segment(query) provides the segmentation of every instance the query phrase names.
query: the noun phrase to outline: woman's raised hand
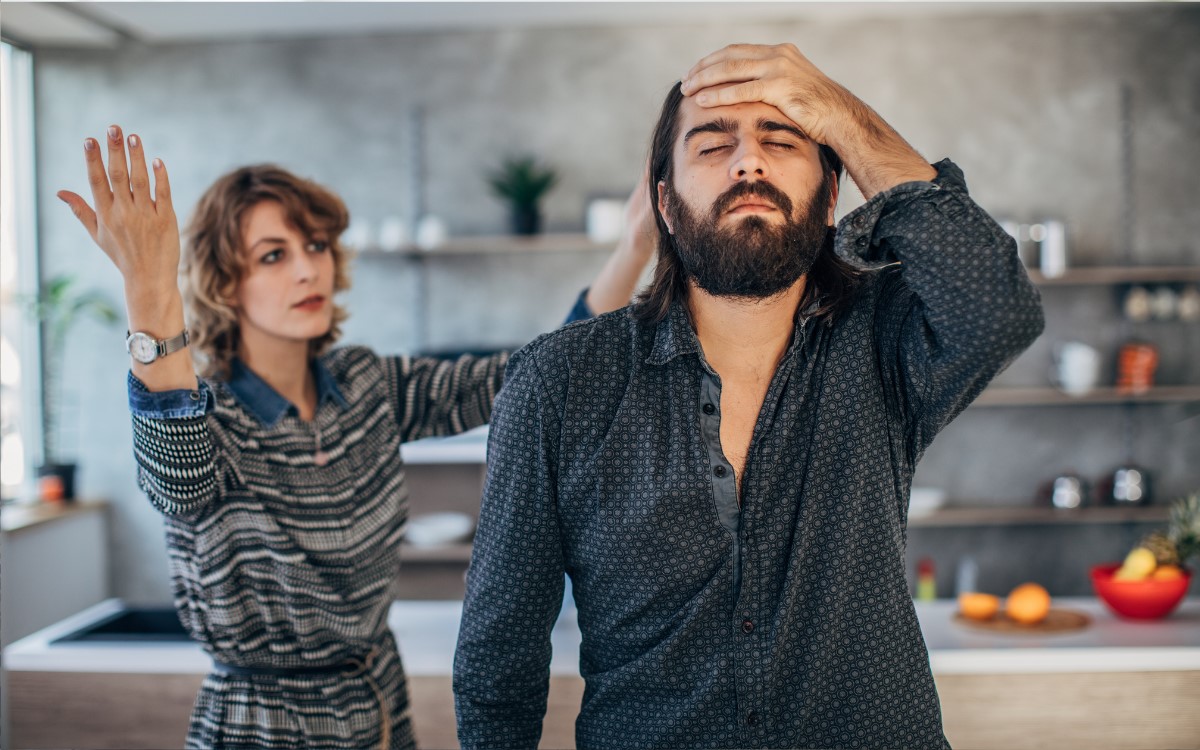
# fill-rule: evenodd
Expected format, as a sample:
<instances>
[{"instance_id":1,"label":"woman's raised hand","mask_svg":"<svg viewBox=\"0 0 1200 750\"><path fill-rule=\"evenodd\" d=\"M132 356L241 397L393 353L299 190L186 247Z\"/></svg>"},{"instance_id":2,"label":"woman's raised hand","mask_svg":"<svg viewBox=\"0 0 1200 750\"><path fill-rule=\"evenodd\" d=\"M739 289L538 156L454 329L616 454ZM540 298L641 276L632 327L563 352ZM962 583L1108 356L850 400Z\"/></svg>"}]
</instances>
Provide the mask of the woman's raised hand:
<instances>
[{"instance_id":1,"label":"woman's raised hand","mask_svg":"<svg viewBox=\"0 0 1200 750\"><path fill-rule=\"evenodd\" d=\"M148 290L164 286L176 291L180 249L180 234L171 199L167 171L160 159L153 160L154 182L153 194L142 141L136 134L128 137L128 157L121 128L113 124L107 132L108 167L106 171L97 139L85 139L84 151L87 170L95 210L78 194L64 190L56 195L69 206L93 239L115 264L125 279L128 294L130 285Z\"/></svg>"}]
</instances>

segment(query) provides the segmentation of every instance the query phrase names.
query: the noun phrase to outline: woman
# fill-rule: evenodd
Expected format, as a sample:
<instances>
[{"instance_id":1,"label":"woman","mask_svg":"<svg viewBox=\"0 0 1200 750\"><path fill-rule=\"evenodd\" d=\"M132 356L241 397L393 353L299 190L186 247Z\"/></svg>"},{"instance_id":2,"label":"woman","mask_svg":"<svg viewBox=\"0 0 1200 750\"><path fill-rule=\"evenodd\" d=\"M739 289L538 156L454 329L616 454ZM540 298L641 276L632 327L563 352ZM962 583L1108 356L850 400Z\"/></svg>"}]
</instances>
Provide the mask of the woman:
<instances>
[{"instance_id":1,"label":"woman","mask_svg":"<svg viewBox=\"0 0 1200 750\"><path fill-rule=\"evenodd\" d=\"M85 141L85 158L95 209L74 192L58 193L124 276L132 358L129 393L140 485L165 517L176 608L186 629L215 659L194 706L187 747L413 748L405 676L386 621L408 506L399 445L411 439L459 432L487 422L508 355L444 360L379 356L365 347L330 348L346 315L332 297L348 286L345 254L337 239L349 222L344 204L326 189L274 167L245 167L221 178L203 196L191 223L184 261L186 295L179 291L180 238L164 164L153 160L153 192L141 141L129 135L127 156L120 128L109 128L107 174L96 139ZM599 312L625 304L651 251L648 198L630 207L631 228L586 298ZM188 350L200 355L204 378L197 378Z\"/></svg>"}]
</instances>

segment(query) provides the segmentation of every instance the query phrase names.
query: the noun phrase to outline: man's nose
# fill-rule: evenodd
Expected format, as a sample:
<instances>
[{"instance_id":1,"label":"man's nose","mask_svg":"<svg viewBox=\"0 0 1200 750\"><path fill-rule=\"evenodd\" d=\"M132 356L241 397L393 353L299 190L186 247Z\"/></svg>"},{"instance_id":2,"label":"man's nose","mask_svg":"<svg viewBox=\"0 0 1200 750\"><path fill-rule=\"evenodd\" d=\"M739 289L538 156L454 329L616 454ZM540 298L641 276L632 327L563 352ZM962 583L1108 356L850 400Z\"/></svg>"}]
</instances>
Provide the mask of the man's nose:
<instances>
[{"instance_id":1,"label":"man's nose","mask_svg":"<svg viewBox=\"0 0 1200 750\"><path fill-rule=\"evenodd\" d=\"M769 165L765 155L758 143L748 139L739 146L730 170L730 178L736 181L755 181L768 179L770 175Z\"/></svg>"}]
</instances>

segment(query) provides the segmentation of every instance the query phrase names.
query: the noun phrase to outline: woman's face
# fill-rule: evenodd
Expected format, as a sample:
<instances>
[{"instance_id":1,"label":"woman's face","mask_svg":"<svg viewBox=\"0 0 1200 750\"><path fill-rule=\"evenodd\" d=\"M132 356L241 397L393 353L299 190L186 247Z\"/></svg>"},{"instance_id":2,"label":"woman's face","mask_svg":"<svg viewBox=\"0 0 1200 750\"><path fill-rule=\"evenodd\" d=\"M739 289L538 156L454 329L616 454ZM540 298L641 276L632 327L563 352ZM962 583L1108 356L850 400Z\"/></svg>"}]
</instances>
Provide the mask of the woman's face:
<instances>
[{"instance_id":1,"label":"woman's face","mask_svg":"<svg viewBox=\"0 0 1200 750\"><path fill-rule=\"evenodd\" d=\"M306 343L327 333L332 325L335 265L329 237L322 235L308 236L288 222L283 206L275 201L263 201L252 207L243 218L242 235L246 269L235 296L242 341L248 346L267 340Z\"/></svg>"}]
</instances>

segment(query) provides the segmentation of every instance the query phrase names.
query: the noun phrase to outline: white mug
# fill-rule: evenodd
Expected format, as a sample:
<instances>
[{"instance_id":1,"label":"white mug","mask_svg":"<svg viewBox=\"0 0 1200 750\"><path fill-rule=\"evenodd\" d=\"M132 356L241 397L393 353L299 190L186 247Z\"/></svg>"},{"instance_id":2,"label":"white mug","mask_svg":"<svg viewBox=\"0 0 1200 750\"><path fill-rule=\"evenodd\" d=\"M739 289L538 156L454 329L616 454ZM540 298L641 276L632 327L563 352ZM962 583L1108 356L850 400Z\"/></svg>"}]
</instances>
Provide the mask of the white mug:
<instances>
[{"instance_id":1,"label":"white mug","mask_svg":"<svg viewBox=\"0 0 1200 750\"><path fill-rule=\"evenodd\" d=\"M1065 392L1074 396L1083 396L1095 387L1099 378L1101 358L1099 353L1095 348L1080 342L1067 342L1057 346L1055 350L1056 363L1052 373L1052 380Z\"/></svg>"}]
</instances>

